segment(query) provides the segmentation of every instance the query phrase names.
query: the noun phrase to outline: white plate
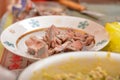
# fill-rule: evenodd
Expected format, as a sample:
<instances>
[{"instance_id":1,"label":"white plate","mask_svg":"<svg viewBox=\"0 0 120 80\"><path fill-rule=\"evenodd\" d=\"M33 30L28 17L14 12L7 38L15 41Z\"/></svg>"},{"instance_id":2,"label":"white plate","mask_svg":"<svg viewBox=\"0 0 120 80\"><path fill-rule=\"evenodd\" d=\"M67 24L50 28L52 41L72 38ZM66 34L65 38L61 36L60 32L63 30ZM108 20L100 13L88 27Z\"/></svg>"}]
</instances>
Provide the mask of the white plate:
<instances>
[{"instance_id":1,"label":"white plate","mask_svg":"<svg viewBox=\"0 0 120 80\"><path fill-rule=\"evenodd\" d=\"M71 60L72 57L72 61L73 60L77 58L82 58L88 61L89 61L88 63L88 67L89 66L94 64L89 64L89 62L91 61L88 60L95 59L93 63L96 65L95 63L99 61L100 64L100 62L105 64L107 63L105 61L105 63L102 61L105 57L105 60L112 63L112 62L116 61L119 62L118 65L120 62L120 56L119 54L104 52L94 52L88 51L90 52L71 52L67 54L65 53L66 54L61 54L55 55L51 57L47 58L43 60L40 60L32 64L22 72L18 79L19 80L32 80L30 79L31 77L34 73L34 72L38 71L42 71L40 70L44 69L49 66L60 62L63 61L63 62L67 60ZM108 68L111 69L114 71L113 66L115 69L115 67L119 68L116 66L118 64L109 64L109 66L112 66ZM85 66L86 66L86 64L82 65Z\"/></svg>"},{"instance_id":2,"label":"white plate","mask_svg":"<svg viewBox=\"0 0 120 80\"><path fill-rule=\"evenodd\" d=\"M24 34L29 33L31 31L33 31L37 29L45 28L49 27L53 24L58 27L68 27L77 29L81 29L86 32L95 36L95 46L91 49L89 50L92 51L96 51L101 49L108 44L109 40L109 38L108 34L105 30L104 27L92 21L82 18L66 16L39 16L41 17L37 17L26 19L22 21L16 22L18 23L13 24L6 29L7 30L4 30L1 36L1 41L5 48L6 48L10 51L17 55L28 58L36 60L40 58L36 58L32 56L27 53L27 48L24 42L25 40L29 38L30 35L35 35L39 37L40 36L44 33L42 32L33 32L28 35L21 38Z\"/></svg>"}]
</instances>

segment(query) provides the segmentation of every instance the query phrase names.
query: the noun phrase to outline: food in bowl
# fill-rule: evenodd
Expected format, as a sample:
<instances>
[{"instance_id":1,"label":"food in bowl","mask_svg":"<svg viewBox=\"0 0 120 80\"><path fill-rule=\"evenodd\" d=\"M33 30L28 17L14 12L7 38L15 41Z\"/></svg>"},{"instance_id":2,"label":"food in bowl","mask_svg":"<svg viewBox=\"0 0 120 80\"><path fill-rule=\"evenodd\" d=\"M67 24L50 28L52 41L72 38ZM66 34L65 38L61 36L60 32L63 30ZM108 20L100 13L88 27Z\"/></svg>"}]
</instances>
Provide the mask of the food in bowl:
<instances>
[{"instance_id":1,"label":"food in bowl","mask_svg":"<svg viewBox=\"0 0 120 80\"><path fill-rule=\"evenodd\" d=\"M69 72L60 72L56 73L52 72L49 73L48 71L45 71L40 74L38 74L31 78L31 80L39 80L37 79L42 80L120 80L120 75L117 75L113 77L114 76L112 76L108 73L106 72L108 71L106 71L100 67L99 66L94 69L91 69L90 71L86 73L82 72L75 72L77 73ZM37 78L35 77L38 76L41 75L41 77Z\"/></svg>"},{"instance_id":2,"label":"food in bowl","mask_svg":"<svg viewBox=\"0 0 120 80\"><path fill-rule=\"evenodd\" d=\"M94 56L92 52L81 52L77 52L76 56L78 57L73 56L74 52L73 54L67 55L70 59L65 59L66 58L68 57L63 57L64 56L66 56L66 55L63 55L60 57L56 56L56 59L55 56L53 61L53 58L50 58L49 59L45 61L42 61L45 63L44 66L40 66L40 70L38 70L34 71L30 79L31 80L120 80L120 59L116 59L111 58L111 54L109 53L105 54L104 51L103 53L101 52L94 52ZM101 55L106 54L104 56L101 56L103 57L96 55L99 54L102 53ZM85 58L86 54L91 54L88 56L86 57ZM78 55L79 54L82 54L82 56L80 58L80 55ZM63 58L64 58L64 60L59 58L62 58L62 56ZM49 62L46 64L46 61L47 61ZM55 61L55 59L57 60L59 61ZM51 59L51 61L49 61L48 60L50 60ZM92 58L91 56L92 53ZM84 53L83 55L82 53ZM69 55L72 55L72 56L71 56ZM115 58L115 56L113 57Z\"/></svg>"},{"instance_id":3,"label":"food in bowl","mask_svg":"<svg viewBox=\"0 0 120 80\"><path fill-rule=\"evenodd\" d=\"M52 25L48 28L46 28L46 32L42 39L37 38L39 37L34 36L34 35L29 38L25 41L26 46L27 44L28 50L27 52L30 54L35 56L36 57L40 57L49 56L55 54L57 54L61 52L77 51L80 51L84 49L87 49L86 46L89 46L95 43L95 41L94 36L87 33L83 31L74 29L72 28L59 28L53 25Z\"/></svg>"}]
</instances>

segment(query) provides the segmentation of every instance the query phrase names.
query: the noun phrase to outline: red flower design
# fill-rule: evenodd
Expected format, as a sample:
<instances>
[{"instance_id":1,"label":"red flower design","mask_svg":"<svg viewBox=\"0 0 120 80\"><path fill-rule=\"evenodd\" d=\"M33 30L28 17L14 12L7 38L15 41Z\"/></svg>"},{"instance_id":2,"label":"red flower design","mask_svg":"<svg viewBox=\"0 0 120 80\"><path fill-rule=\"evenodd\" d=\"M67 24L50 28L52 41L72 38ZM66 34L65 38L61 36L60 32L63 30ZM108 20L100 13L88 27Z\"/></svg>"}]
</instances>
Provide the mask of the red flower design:
<instances>
[{"instance_id":1,"label":"red flower design","mask_svg":"<svg viewBox=\"0 0 120 80\"><path fill-rule=\"evenodd\" d=\"M17 62L22 61L22 57L15 55L12 56L12 61L15 62Z\"/></svg>"},{"instance_id":2,"label":"red flower design","mask_svg":"<svg viewBox=\"0 0 120 80\"><path fill-rule=\"evenodd\" d=\"M16 63L12 63L14 64L11 64L8 68L11 70L15 69L19 69L20 67L20 65Z\"/></svg>"}]
</instances>

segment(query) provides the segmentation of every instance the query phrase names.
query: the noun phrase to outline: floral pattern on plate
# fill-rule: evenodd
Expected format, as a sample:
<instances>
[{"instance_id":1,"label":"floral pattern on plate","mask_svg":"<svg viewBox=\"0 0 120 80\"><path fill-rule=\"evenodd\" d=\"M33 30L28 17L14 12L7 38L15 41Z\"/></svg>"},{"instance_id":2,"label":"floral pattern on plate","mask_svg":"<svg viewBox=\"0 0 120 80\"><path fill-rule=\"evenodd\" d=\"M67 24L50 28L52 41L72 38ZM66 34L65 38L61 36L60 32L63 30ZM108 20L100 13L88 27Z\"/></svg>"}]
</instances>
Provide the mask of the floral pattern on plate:
<instances>
[{"instance_id":1,"label":"floral pattern on plate","mask_svg":"<svg viewBox=\"0 0 120 80\"><path fill-rule=\"evenodd\" d=\"M81 21L83 22L79 22L78 28L84 29L89 25L88 21Z\"/></svg>"},{"instance_id":2,"label":"floral pattern on plate","mask_svg":"<svg viewBox=\"0 0 120 80\"><path fill-rule=\"evenodd\" d=\"M29 23L30 23L30 24L33 28L37 27L41 26L40 25L39 21L35 20L36 19L31 19Z\"/></svg>"},{"instance_id":3,"label":"floral pattern on plate","mask_svg":"<svg viewBox=\"0 0 120 80\"><path fill-rule=\"evenodd\" d=\"M6 41L3 43L10 47L15 47L14 44L8 41Z\"/></svg>"}]
</instances>

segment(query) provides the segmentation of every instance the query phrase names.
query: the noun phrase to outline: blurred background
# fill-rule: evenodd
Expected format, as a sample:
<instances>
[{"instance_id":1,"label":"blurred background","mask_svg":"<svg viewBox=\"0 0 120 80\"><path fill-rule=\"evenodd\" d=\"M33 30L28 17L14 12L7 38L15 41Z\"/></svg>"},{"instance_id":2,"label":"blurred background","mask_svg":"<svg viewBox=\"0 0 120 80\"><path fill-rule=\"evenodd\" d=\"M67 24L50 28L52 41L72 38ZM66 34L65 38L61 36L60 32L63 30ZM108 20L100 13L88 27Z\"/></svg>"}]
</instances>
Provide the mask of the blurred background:
<instances>
[{"instance_id":1,"label":"blurred background","mask_svg":"<svg viewBox=\"0 0 120 80\"><path fill-rule=\"evenodd\" d=\"M77 2L84 3L97 4L116 4L120 3L120 0L71 0ZM3 0L5 1L1 0L0 1L0 11L1 9L0 14L0 19L7 10L7 7L11 4L12 4L14 0ZM44 0L32 0L33 2L40 1L46 1ZM50 1L52 0L48 0ZM16 0L16 1L17 1L18 0Z\"/></svg>"}]
</instances>

